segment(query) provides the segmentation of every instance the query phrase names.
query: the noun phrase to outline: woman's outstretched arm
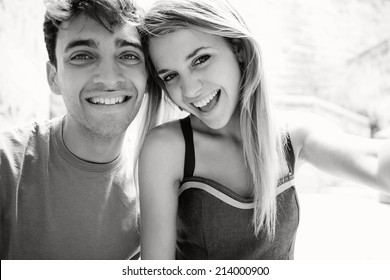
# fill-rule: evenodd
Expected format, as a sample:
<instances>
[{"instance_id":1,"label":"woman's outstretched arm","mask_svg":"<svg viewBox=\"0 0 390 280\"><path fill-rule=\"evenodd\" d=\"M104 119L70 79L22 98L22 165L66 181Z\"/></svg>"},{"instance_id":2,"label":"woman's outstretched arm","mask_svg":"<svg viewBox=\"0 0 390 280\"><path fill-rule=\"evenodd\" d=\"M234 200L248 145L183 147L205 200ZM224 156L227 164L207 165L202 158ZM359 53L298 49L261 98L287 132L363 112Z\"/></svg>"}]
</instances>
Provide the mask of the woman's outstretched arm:
<instances>
[{"instance_id":1,"label":"woman's outstretched arm","mask_svg":"<svg viewBox=\"0 0 390 280\"><path fill-rule=\"evenodd\" d=\"M299 161L305 161L312 164L321 170L336 176L352 180L365 185L375 188L380 191L390 193L390 141L381 139L373 139L351 135L342 131L323 118L315 115L298 113L289 117L289 125L291 132L293 144L298 147L299 155Z\"/></svg>"}]
</instances>

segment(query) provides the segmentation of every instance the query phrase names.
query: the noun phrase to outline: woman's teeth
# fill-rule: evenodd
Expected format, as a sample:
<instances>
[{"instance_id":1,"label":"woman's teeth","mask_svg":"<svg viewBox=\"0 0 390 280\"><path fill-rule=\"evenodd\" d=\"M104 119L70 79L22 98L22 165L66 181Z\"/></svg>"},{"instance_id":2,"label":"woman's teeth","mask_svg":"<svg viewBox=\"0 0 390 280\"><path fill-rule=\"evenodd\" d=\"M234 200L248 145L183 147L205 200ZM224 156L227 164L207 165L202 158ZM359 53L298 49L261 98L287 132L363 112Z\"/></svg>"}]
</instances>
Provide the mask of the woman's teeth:
<instances>
[{"instance_id":1,"label":"woman's teeth","mask_svg":"<svg viewBox=\"0 0 390 280\"><path fill-rule=\"evenodd\" d=\"M219 90L216 90L214 91L204 98L196 102L192 103L194 106L199 108L203 107L209 103L217 94Z\"/></svg>"},{"instance_id":2,"label":"woman's teeth","mask_svg":"<svg viewBox=\"0 0 390 280\"><path fill-rule=\"evenodd\" d=\"M122 103L126 100L126 98L125 96L121 96L121 97L108 98L98 97L93 97L88 99L88 101L94 104L101 105L112 105Z\"/></svg>"}]
</instances>

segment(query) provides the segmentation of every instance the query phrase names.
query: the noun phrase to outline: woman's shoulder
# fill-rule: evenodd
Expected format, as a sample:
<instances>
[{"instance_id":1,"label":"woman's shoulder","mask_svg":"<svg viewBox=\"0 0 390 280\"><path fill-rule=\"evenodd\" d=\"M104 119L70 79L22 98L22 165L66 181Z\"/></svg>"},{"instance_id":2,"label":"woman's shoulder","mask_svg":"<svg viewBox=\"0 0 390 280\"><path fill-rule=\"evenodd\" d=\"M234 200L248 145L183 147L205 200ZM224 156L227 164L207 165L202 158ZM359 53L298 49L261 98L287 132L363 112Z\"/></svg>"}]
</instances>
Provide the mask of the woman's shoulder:
<instances>
[{"instance_id":1,"label":"woman's shoulder","mask_svg":"<svg viewBox=\"0 0 390 280\"><path fill-rule=\"evenodd\" d=\"M185 144L179 121L173 121L156 127L151 130L147 135L144 142L139 159L140 167L140 172L148 172L153 169L155 179L162 177L165 178L171 178L175 181L181 178L184 164Z\"/></svg>"},{"instance_id":2,"label":"woman's shoulder","mask_svg":"<svg viewBox=\"0 0 390 280\"><path fill-rule=\"evenodd\" d=\"M170 148L175 147L181 143L183 143L183 135L181 129L179 120L174 120L176 121L171 121L158 126L150 130L146 136L144 145L153 145L151 146L157 145L161 148Z\"/></svg>"},{"instance_id":3,"label":"woman's shoulder","mask_svg":"<svg viewBox=\"0 0 390 280\"><path fill-rule=\"evenodd\" d=\"M179 120L175 120L158 126L149 131L145 138L141 152L141 157L153 158L155 159L157 157L163 159L177 160L183 157L185 150L185 144Z\"/></svg>"},{"instance_id":4,"label":"woman's shoulder","mask_svg":"<svg viewBox=\"0 0 390 280\"><path fill-rule=\"evenodd\" d=\"M297 155L301 155L308 146L313 147L316 145L321 145L324 139L331 137L336 136L340 130L331 122L324 117L320 115L309 112L297 111L285 111L281 113L286 129L290 136L294 151L297 151Z\"/></svg>"},{"instance_id":5,"label":"woman's shoulder","mask_svg":"<svg viewBox=\"0 0 390 280\"><path fill-rule=\"evenodd\" d=\"M278 111L279 115L284 127L290 138L293 146L294 152L296 152L296 155L299 155L302 148L307 138L311 131L320 125L321 121L321 117L315 114L307 112L299 111Z\"/></svg>"}]
</instances>

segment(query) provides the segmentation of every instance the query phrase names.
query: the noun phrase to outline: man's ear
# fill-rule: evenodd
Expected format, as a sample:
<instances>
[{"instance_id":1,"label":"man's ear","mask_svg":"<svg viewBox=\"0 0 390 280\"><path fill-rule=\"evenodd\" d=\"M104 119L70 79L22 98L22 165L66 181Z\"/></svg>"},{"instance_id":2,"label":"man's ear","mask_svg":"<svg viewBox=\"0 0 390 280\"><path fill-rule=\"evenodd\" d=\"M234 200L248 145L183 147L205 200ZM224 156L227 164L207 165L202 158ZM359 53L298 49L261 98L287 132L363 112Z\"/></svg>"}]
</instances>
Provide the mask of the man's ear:
<instances>
[{"instance_id":1,"label":"man's ear","mask_svg":"<svg viewBox=\"0 0 390 280\"><path fill-rule=\"evenodd\" d=\"M232 45L233 51L236 56L238 61L240 64L244 63L245 59L245 54L243 44L242 46L242 41L238 39L232 39Z\"/></svg>"},{"instance_id":2,"label":"man's ear","mask_svg":"<svg viewBox=\"0 0 390 280\"><path fill-rule=\"evenodd\" d=\"M57 95L61 95L60 89L58 85L57 73L57 69L56 68L52 63L48 61L46 64L46 68L47 80L50 88L53 93Z\"/></svg>"}]
</instances>

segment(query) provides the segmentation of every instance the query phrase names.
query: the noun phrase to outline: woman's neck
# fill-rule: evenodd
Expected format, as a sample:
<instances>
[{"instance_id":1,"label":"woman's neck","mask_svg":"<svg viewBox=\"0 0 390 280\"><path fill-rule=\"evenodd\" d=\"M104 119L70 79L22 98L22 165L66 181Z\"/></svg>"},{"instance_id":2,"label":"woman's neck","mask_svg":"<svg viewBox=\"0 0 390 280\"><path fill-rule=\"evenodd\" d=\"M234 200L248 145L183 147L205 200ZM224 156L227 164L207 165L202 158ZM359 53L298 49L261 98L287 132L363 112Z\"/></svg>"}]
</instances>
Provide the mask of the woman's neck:
<instances>
[{"instance_id":1,"label":"woman's neck","mask_svg":"<svg viewBox=\"0 0 390 280\"><path fill-rule=\"evenodd\" d=\"M213 129L209 127L201 121L201 120L194 116L191 116L191 118L192 126L196 129L204 133L221 137L234 139L236 141L242 142L242 139L240 125L240 110L238 107L234 112L228 123L222 128L218 129Z\"/></svg>"}]
</instances>

